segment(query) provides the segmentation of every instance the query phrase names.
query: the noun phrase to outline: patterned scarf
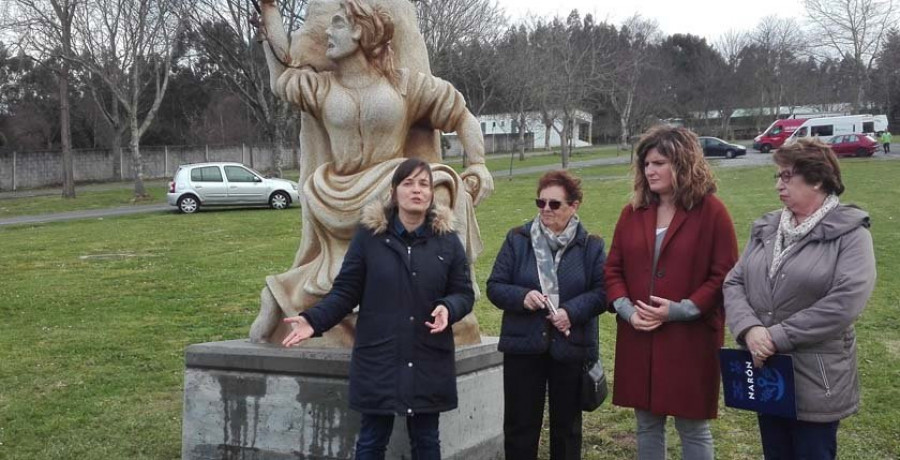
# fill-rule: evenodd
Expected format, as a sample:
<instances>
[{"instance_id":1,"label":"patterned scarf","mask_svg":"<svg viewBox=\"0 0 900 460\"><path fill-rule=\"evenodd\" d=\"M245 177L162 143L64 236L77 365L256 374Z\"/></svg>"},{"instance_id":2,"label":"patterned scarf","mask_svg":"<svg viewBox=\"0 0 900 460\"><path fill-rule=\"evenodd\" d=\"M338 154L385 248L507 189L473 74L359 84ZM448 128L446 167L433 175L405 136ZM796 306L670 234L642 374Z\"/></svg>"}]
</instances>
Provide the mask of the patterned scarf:
<instances>
[{"instance_id":1,"label":"patterned scarf","mask_svg":"<svg viewBox=\"0 0 900 460\"><path fill-rule=\"evenodd\" d=\"M792 220L793 214L786 206L782 212L780 222L776 234L773 255L773 260L768 275L770 279L774 279L777 272L783 263L788 252L814 228L825 216L830 211L836 207L839 203L838 197L832 194L827 196L822 206L803 222L794 227Z\"/></svg>"},{"instance_id":2,"label":"patterned scarf","mask_svg":"<svg viewBox=\"0 0 900 460\"><path fill-rule=\"evenodd\" d=\"M531 229L531 241L534 249L541 288L543 294L558 299L559 291L559 285L557 275L557 269L563 254L569 245L575 238L580 219L575 215L571 218L566 227L558 236L543 225L539 214L534 220Z\"/></svg>"}]
</instances>

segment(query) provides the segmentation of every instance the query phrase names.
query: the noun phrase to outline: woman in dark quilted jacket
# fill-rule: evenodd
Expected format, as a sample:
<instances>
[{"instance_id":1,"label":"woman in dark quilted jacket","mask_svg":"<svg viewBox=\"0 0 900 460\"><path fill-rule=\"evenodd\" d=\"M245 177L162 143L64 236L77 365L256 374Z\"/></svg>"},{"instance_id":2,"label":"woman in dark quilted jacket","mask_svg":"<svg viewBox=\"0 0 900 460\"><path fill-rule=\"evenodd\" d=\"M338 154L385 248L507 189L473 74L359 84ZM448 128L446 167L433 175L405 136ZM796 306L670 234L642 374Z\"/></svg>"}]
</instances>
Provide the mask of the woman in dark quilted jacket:
<instances>
[{"instance_id":1,"label":"woman in dark quilted jacket","mask_svg":"<svg viewBox=\"0 0 900 460\"><path fill-rule=\"evenodd\" d=\"M316 306L286 320L293 328L282 344L292 346L313 336L318 336L337 324L358 305L359 311L349 377L350 408L362 414L361 428L356 447L356 460L383 459L396 415L405 415L413 459L440 460L439 414L457 408L454 340L451 325L471 312L474 300L468 262L458 235L452 230L450 210L433 204L432 172L427 162L417 159L408 159L397 167L392 180L391 202L386 208L376 202L364 209L361 228L356 232L331 290Z\"/></svg>"},{"instance_id":2,"label":"woman in dark quilted jacket","mask_svg":"<svg viewBox=\"0 0 900 460\"><path fill-rule=\"evenodd\" d=\"M499 347L504 354L504 393L505 401L504 430L506 459L525 460L537 458L545 398L549 390L550 446L551 459L580 459L582 442L580 394L582 366L598 359L598 315L603 311L606 300L604 289L604 244L601 238L588 235L576 214L582 200L580 180L566 171L550 171L540 179L537 189L538 214L533 221L509 231L487 282L487 294L490 301L504 312Z\"/></svg>"}]
</instances>

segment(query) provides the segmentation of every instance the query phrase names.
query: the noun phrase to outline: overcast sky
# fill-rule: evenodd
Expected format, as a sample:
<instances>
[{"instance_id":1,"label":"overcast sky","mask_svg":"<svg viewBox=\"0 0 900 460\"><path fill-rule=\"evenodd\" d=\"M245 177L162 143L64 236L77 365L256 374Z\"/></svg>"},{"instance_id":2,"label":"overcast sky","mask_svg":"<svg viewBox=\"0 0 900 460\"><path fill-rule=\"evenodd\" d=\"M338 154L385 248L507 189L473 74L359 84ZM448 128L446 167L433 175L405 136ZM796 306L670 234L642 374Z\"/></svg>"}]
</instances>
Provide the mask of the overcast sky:
<instances>
[{"instance_id":1,"label":"overcast sky","mask_svg":"<svg viewBox=\"0 0 900 460\"><path fill-rule=\"evenodd\" d=\"M614 24L618 24L635 13L640 13L643 17L656 19L665 34L690 33L714 40L722 33L732 29L740 31L751 30L761 18L770 15L801 18L802 12L802 0L634 0L627 1L577 0L497 0L512 21L525 17L530 13L544 17L567 16L572 9L578 9L581 14L592 13L599 20L607 19Z\"/></svg>"}]
</instances>

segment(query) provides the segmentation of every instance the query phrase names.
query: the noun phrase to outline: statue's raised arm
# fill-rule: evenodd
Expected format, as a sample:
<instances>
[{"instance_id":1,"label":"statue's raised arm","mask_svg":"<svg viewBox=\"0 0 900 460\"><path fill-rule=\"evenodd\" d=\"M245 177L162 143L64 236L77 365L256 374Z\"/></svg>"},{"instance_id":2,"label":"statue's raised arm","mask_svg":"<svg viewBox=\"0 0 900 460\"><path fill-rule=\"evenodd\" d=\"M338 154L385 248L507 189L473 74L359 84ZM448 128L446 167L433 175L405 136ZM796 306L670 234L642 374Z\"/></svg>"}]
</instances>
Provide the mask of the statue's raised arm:
<instances>
[{"instance_id":1,"label":"statue's raised arm","mask_svg":"<svg viewBox=\"0 0 900 460\"><path fill-rule=\"evenodd\" d=\"M406 0L312 0L304 26L289 42L275 1L261 0L259 24L274 93L302 110L300 137L302 229L300 246L291 270L267 278L262 294L260 314L251 329L251 340L278 342L285 332L280 320L312 306L329 291L340 268L350 240L366 207L381 207L390 193L389 179L397 165L410 156L433 162L436 207L447 207L455 214L456 229L472 264L482 248L474 207L493 192L493 179L485 167L483 139L477 119L467 110L463 96L449 83L431 75L424 41L417 29L414 7ZM440 162L439 131L457 133L471 165L460 175ZM355 320L350 318L324 336L318 345L348 346L352 343ZM453 327L458 344L480 341L476 321L471 315Z\"/></svg>"}]
</instances>

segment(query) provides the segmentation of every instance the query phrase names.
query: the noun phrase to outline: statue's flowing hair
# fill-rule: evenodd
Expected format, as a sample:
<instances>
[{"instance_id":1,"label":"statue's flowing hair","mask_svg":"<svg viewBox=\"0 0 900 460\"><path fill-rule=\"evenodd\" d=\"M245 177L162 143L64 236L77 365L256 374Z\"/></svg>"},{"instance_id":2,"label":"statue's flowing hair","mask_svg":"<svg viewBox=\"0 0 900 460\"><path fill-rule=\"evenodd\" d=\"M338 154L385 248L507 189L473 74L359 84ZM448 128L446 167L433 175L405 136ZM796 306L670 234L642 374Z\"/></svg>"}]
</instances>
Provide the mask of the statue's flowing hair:
<instances>
[{"instance_id":1,"label":"statue's flowing hair","mask_svg":"<svg viewBox=\"0 0 900 460\"><path fill-rule=\"evenodd\" d=\"M690 210L708 194L715 192L717 188L715 178L708 163L705 159L697 136L687 128L662 125L650 129L640 139L636 148L637 153L634 165L634 188L631 203L635 209L659 202L659 195L651 191L644 172L644 165L649 151L655 149L661 155L669 160L671 164L675 203L683 209Z\"/></svg>"},{"instance_id":2,"label":"statue's flowing hair","mask_svg":"<svg viewBox=\"0 0 900 460\"><path fill-rule=\"evenodd\" d=\"M343 5L348 18L353 25L360 27L361 35L359 42L360 47L366 58L375 68L381 74L396 86L399 80L399 75L395 67L394 52L391 44L394 33L394 25L393 20L389 13L365 0L344 0Z\"/></svg>"}]
</instances>

